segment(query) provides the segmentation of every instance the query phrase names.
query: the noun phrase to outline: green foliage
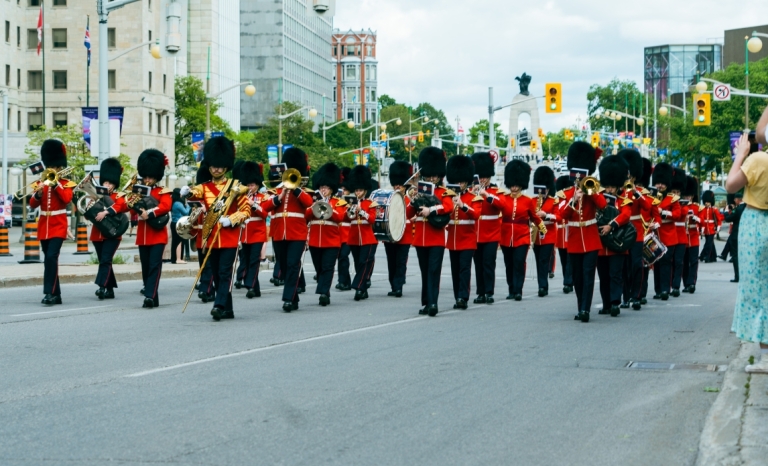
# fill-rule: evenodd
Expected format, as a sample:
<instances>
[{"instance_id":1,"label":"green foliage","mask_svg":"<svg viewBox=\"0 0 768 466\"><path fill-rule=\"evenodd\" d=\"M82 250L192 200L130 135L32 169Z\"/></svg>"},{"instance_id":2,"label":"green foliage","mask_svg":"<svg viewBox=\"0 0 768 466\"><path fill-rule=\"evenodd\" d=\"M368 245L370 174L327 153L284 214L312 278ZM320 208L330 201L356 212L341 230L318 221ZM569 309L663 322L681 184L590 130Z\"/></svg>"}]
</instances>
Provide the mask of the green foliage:
<instances>
[{"instance_id":1,"label":"green foliage","mask_svg":"<svg viewBox=\"0 0 768 466\"><path fill-rule=\"evenodd\" d=\"M397 103L395 99L385 94L381 94L378 100L379 103L382 107L382 109L392 105L396 105ZM387 120L382 120L385 121Z\"/></svg>"},{"instance_id":2,"label":"green foliage","mask_svg":"<svg viewBox=\"0 0 768 466\"><path fill-rule=\"evenodd\" d=\"M120 254L116 254L113 258L113 265L120 265L129 263L130 256L125 256ZM99 260L96 254L91 254L88 259L85 263L89 265L99 265Z\"/></svg>"},{"instance_id":3,"label":"green foliage","mask_svg":"<svg viewBox=\"0 0 768 466\"><path fill-rule=\"evenodd\" d=\"M193 132L203 132L206 128L206 94L202 80L194 76L176 77L175 84L175 123L176 127L175 138L175 146L176 160L174 165L195 165L192 159L191 136ZM216 112L221 106L218 100L212 100L210 104L210 110L211 132L224 131L227 137L234 138L235 134L226 122L218 116Z\"/></svg>"},{"instance_id":4,"label":"green foliage","mask_svg":"<svg viewBox=\"0 0 768 466\"><path fill-rule=\"evenodd\" d=\"M564 158L567 154L569 148L573 141L566 139L564 129L554 133L551 132L546 134L546 142L542 143L543 154L545 159L553 159L559 156Z\"/></svg>"},{"instance_id":5,"label":"green foliage","mask_svg":"<svg viewBox=\"0 0 768 466\"><path fill-rule=\"evenodd\" d=\"M484 136L484 143L487 145L490 141L489 121L486 119L482 119L475 123L476 124L469 129L468 139L471 144L476 144L478 141L479 133L482 132ZM496 136L496 147L500 147L502 148L507 147L508 141L507 135L501 128L501 124L495 122L494 125Z\"/></svg>"},{"instance_id":6,"label":"green foliage","mask_svg":"<svg viewBox=\"0 0 768 466\"><path fill-rule=\"evenodd\" d=\"M645 105L642 92L637 87L635 82L628 80L621 81L615 78L608 85L602 86L595 84L591 86L587 94L588 106L588 115L591 128L596 129L613 130L613 121L603 118L596 118L596 113L601 110L617 110L626 113L639 115L644 113Z\"/></svg>"}]
</instances>

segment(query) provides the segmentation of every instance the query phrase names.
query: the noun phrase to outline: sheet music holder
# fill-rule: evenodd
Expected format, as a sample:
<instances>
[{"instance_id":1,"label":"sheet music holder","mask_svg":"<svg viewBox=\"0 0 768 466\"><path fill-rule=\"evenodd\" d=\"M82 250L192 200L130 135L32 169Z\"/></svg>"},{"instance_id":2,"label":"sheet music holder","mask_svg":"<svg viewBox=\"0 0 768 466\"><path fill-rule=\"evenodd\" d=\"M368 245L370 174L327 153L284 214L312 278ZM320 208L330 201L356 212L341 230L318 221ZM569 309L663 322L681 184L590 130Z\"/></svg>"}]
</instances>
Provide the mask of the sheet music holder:
<instances>
[{"instance_id":1,"label":"sheet music holder","mask_svg":"<svg viewBox=\"0 0 768 466\"><path fill-rule=\"evenodd\" d=\"M27 167L31 171L32 175L36 175L42 173L45 169L46 168L43 162L42 161L38 161L38 162L32 164Z\"/></svg>"},{"instance_id":2,"label":"sheet music holder","mask_svg":"<svg viewBox=\"0 0 768 466\"><path fill-rule=\"evenodd\" d=\"M419 181L418 184L418 193L424 195L430 195L434 196L435 188L435 184L430 182L423 181Z\"/></svg>"},{"instance_id":3,"label":"sheet music holder","mask_svg":"<svg viewBox=\"0 0 768 466\"><path fill-rule=\"evenodd\" d=\"M139 194L145 197L150 195L151 191L151 187L144 185L137 184L133 186L132 193Z\"/></svg>"},{"instance_id":4,"label":"sheet music holder","mask_svg":"<svg viewBox=\"0 0 768 466\"><path fill-rule=\"evenodd\" d=\"M287 170L287 164L283 163L279 163L281 164L274 164L270 165L270 173L274 175L277 175L277 178L282 178L282 174Z\"/></svg>"},{"instance_id":5,"label":"sheet music holder","mask_svg":"<svg viewBox=\"0 0 768 466\"><path fill-rule=\"evenodd\" d=\"M655 187L649 187L647 188L652 197L657 197L659 190Z\"/></svg>"},{"instance_id":6,"label":"sheet music holder","mask_svg":"<svg viewBox=\"0 0 768 466\"><path fill-rule=\"evenodd\" d=\"M573 168L571 168L569 174L570 180L573 184L574 183L578 180L585 178L589 175L589 171L585 169Z\"/></svg>"},{"instance_id":7,"label":"sheet music holder","mask_svg":"<svg viewBox=\"0 0 768 466\"><path fill-rule=\"evenodd\" d=\"M318 191L314 191L311 195L313 199L314 202L323 200L323 198L322 194Z\"/></svg>"},{"instance_id":8,"label":"sheet music holder","mask_svg":"<svg viewBox=\"0 0 768 466\"><path fill-rule=\"evenodd\" d=\"M447 184L445 188L451 190L459 195L461 192L461 188L459 184Z\"/></svg>"},{"instance_id":9,"label":"sheet music holder","mask_svg":"<svg viewBox=\"0 0 768 466\"><path fill-rule=\"evenodd\" d=\"M358 203L358 198L354 195L345 195L343 199L344 199L345 202L350 205L357 205Z\"/></svg>"},{"instance_id":10,"label":"sheet music holder","mask_svg":"<svg viewBox=\"0 0 768 466\"><path fill-rule=\"evenodd\" d=\"M547 187L544 185L533 185L534 194L537 196L546 196L547 192Z\"/></svg>"},{"instance_id":11,"label":"sheet music holder","mask_svg":"<svg viewBox=\"0 0 768 466\"><path fill-rule=\"evenodd\" d=\"M103 186L100 186L94 185L95 190L98 195L103 195L101 196L108 195L109 195L109 189Z\"/></svg>"},{"instance_id":12,"label":"sheet music holder","mask_svg":"<svg viewBox=\"0 0 768 466\"><path fill-rule=\"evenodd\" d=\"M187 200L187 203L190 208L198 208L202 207L202 202L194 200Z\"/></svg>"}]
</instances>

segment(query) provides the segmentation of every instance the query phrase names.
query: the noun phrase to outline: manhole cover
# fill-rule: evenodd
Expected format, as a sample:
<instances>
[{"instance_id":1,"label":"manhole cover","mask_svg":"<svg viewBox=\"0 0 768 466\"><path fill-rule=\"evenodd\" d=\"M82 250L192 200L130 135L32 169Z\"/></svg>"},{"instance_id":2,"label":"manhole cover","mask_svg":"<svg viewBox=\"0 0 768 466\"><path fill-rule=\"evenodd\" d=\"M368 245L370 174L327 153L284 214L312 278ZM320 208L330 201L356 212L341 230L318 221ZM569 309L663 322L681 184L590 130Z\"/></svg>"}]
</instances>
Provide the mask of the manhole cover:
<instances>
[{"instance_id":1,"label":"manhole cover","mask_svg":"<svg viewBox=\"0 0 768 466\"><path fill-rule=\"evenodd\" d=\"M644 370L691 370L698 371L723 372L727 369L727 365L707 364L687 364L671 363L649 362L630 361L626 367L627 369Z\"/></svg>"}]
</instances>

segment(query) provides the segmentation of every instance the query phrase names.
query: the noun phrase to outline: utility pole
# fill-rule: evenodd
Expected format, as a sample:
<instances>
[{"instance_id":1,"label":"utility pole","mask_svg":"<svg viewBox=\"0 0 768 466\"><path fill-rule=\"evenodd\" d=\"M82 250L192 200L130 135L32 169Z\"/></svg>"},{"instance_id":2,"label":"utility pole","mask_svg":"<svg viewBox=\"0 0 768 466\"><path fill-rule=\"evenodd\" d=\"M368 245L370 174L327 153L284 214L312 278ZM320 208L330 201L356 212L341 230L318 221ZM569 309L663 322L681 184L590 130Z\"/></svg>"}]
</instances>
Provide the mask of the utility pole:
<instances>
[{"instance_id":1,"label":"utility pole","mask_svg":"<svg viewBox=\"0 0 768 466\"><path fill-rule=\"evenodd\" d=\"M489 103L488 107L489 119L488 117L489 125L489 144L490 150L494 150L496 146L496 140L494 119L493 94L493 87L489 87Z\"/></svg>"}]
</instances>

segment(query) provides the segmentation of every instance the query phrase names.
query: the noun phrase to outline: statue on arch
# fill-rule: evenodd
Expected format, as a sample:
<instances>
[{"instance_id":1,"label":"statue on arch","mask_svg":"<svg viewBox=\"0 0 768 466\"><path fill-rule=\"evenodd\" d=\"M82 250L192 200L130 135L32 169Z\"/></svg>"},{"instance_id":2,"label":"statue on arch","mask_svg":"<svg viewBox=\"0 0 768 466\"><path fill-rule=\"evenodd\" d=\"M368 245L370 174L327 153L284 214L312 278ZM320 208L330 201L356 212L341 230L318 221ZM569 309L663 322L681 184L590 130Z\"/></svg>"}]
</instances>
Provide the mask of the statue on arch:
<instances>
[{"instance_id":1,"label":"statue on arch","mask_svg":"<svg viewBox=\"0 0 768 466\"><path fill-rule=\"evenodd\" d=\"M521 76L514 78L519 82L520 94L527 96L531 95L530 94L528 88L531 81L532 77L524 72Z\"/></svg>"}]
</instances>

